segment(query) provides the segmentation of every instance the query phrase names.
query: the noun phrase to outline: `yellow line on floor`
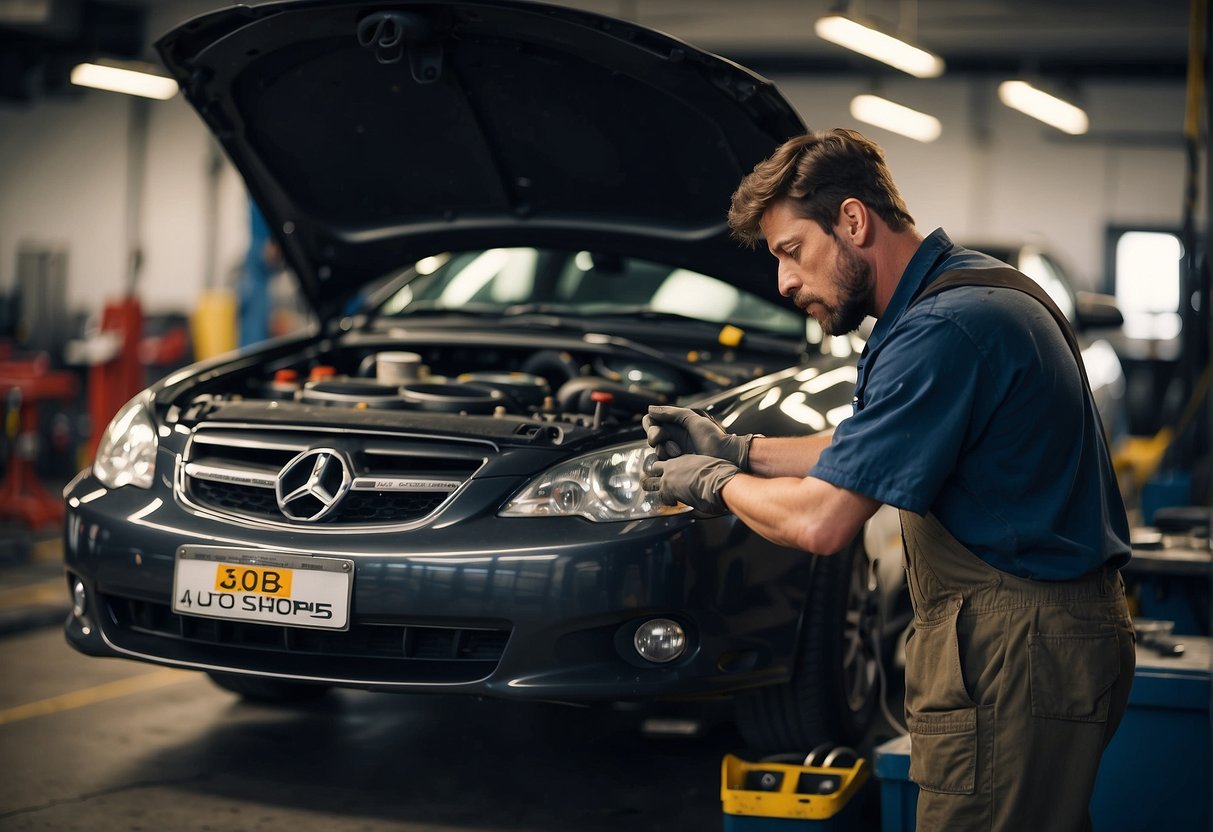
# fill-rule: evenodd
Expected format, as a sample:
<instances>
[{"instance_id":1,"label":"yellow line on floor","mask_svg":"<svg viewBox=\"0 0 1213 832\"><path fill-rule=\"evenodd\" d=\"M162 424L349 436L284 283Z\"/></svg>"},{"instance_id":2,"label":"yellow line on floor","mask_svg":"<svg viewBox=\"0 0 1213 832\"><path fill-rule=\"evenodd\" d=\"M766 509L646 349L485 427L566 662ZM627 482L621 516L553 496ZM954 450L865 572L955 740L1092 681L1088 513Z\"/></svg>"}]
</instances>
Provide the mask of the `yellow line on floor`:
<instances>
[{"instance_id":1,"label":"yellow line on floor","mask_svg":"<svg viewBox=\"0 0 1213 832\"><path fill-rule=\"evenodd\" d=\"M165 669L130 678L116 681L6 709L0 710L0 725L35 717L48 715L171 685L197 676L187 671Z\"/></svg>"},{"instance_id":2,"label":"yellow line on floor","mask_svg":"<svg viewBox=\"0 0 1213 832\"><path fill-rule=\"evenodd\" d=\"M0 590L0 608L12 607L27 604L62 602L65 606L69 605L69 596L66 582L60 578L23 586Z\"/></svg>"}]
</instances>

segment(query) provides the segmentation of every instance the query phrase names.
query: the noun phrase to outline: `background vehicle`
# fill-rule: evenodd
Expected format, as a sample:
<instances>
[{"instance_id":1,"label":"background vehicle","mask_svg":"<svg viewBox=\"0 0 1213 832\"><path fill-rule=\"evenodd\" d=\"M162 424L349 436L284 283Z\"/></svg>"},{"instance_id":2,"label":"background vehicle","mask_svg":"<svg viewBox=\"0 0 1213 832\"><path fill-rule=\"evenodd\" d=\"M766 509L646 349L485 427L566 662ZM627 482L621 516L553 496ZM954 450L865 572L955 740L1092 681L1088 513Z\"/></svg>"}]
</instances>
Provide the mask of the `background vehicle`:
<instances>
[{"instance_id":1,"label":"background vehicle","mask_svg":"<svg viewBox=\"0 0 1213 832\"><path fill-rule=\"evenodd\" d=\"M1077 289L1073 280L1061 263L1040 246L1032 243L1009 244L975 242L966 246L989 254L1015 267L1041 285L1070 321L1079 340L1089 381L1112 449L1128 435L1125 376L1121 362L1107 334L1122 327L1124 319L1112 296Z\"/></svg>"}]
</instances>

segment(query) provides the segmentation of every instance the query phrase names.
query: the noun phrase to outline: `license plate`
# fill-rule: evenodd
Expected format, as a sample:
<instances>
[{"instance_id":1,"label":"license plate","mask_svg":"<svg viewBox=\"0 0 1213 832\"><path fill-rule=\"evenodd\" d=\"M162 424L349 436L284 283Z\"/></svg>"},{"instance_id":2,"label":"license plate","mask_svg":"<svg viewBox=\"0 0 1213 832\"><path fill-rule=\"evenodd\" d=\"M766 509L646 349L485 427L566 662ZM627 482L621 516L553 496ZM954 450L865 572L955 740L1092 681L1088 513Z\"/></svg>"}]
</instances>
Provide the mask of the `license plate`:
<instances>
[{"instance_id":1,"label":"license plate","mask_svg":"<svg viewBox=\"0 0 1213 832\"><path fill-rule=\"evenodd\" d=\"M172 608L177 614L192 615L300 627L342 630L349 628L349 609L352 590L353 562L347 559L304 556L205 546L183 546L178 549L175 568Z\"/></svg>"}]
</instances>

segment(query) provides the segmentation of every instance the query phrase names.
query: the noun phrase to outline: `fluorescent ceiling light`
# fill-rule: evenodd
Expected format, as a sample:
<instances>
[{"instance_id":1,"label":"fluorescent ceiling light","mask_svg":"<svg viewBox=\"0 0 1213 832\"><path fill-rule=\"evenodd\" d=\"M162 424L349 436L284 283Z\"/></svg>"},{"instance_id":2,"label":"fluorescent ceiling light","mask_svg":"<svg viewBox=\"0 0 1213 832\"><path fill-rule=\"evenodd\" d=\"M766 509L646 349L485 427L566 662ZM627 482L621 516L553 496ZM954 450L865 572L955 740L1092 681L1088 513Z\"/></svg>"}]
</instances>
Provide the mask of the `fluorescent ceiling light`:
<instances>
[{"instance_id":1,"label":"fluorescent ceiling light","mask_svg":"<svg viewBox=\"0 0 1213 832\"><path fill-rule=\"evenodd\" d=\"M938 139L941 134L941 122L933 116L912 109L875 95L862 94L854 97L851 102L850 109L851 115L856 119L925 143Z\"/></svg>"},{"instance_id":2,"label":"fluorescent ceiling light","mask_svg":"<svg viewBox=\"0 0 1213 832\"><path fill-rule=\"evenodd\" d=\"M998 91L1000 100L1006 105L1071 135L1081 135L1088 131L1088 116L1082 109L1036 88L1024 81L1006 81L1000 84Z\"/></svg>"},{"instance_id":3,"label":"fluorescent ceiling light","mask_svg":"<svg viewBox=\"0 0 1213 832\"><path fill-rule=\"evenodd\" d=\"M178 86L175 80L156 73L151 65L132 62L101 61L97 63L82 63L73 68L70 77L72 84L162 100L170 99L178 92Z\"/></svg>"},{"instance_id":4,"label":"fluorescent ceiling light","mask_svg":"<svg viewBox=\"0 0 1213 832\"><path fill-rule=\"evenodd\" d=\"M871 24L863 24L843 14L831 14L819 18L815 24L816 34L823 39L883 62L919 78L933 78L941 75L945 67L944 61L937 55L880 31Z\"/></svg>"}]
</instances>

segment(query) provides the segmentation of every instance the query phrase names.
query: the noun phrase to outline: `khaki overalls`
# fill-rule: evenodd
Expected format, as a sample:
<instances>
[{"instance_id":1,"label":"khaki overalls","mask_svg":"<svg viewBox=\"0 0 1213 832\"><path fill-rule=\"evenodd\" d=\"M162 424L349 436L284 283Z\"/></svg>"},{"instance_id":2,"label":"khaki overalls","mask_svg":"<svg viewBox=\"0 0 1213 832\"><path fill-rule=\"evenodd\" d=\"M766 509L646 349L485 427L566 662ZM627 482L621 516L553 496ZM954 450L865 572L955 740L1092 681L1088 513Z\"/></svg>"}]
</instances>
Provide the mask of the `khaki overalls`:
<instances>
[{"instance_id":1,"label":"khaki overalls","mask_svg":"<svg viewBox=\"0 0 1213 832\"><path fill-rule=\"evenodd\" d=\"M1135 665L1134 635L1118 570L1102 569L1077 581L1047 582L1022 579L988 565L960 544L931 514L924 518L902 511L902 519L909 585L916 618L906 648L906 717L911 736L910 778L920 785L917 821L918 832L977 830L1036 832L1089 829L1088 808L1100 757L1125 712Z\"/></svg>"},{"instance_id":2,"label":"khaki overalls","mask_svg":"<svg viewBox=\"0 0 1213 832\"><path fill-rule=\"evenodd\" d=\"M1005 830L1009 832L1071 832L1090 828L1088 808L1101 755L1125 713L1135 666L1135 639L1118 570L1106 567L1075 580L1054 582L1023 579L988 565L959 542L933 517L900 511L908 581L915 619L906 647L906 718L911 737L910 778L920 786L917 819L918 832L959 832L963 830ZM982 270L980 275L951 273L952 285L1009 285L1034 295L1058 319L1082 370L1077 344L1056 307L1037 289L1018 284L1028 279L999 270ZM934 294L950 276L944 275L923 294Z\"/></svg>"}]
</instances>

